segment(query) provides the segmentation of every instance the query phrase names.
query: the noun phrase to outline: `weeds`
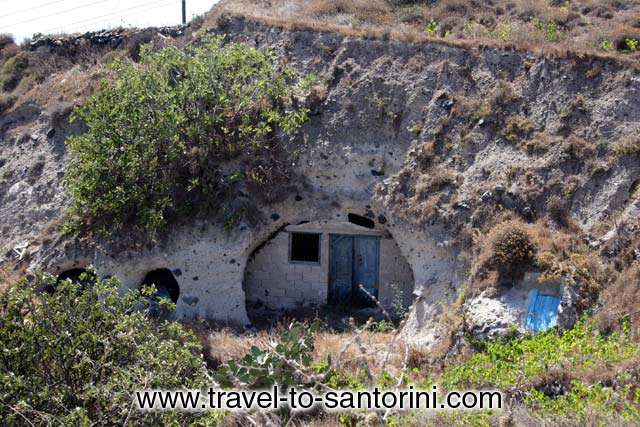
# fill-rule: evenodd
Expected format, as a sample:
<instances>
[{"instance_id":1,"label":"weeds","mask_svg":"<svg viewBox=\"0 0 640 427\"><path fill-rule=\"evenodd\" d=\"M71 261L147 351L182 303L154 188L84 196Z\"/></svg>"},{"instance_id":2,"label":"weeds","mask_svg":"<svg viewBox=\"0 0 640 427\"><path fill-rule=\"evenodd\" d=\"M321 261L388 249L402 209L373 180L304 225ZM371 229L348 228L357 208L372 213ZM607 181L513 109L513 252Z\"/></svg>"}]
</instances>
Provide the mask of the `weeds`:
<instances>
[{"instance_id":1,"label":"weeds","mask_svg":"<svg viewBox=\"0 0 640 427\"><path fill-rule=\"evenodd\" d=\"M523 116L512 116L507 119L505 124L505 128L504 133L507 140L512 143L517 143L529 137L533 133L534 129L533 123L527 118Z\"/></svg>"},{"instance_id":2,"label":"weeds","mask_svg":"<svg viewBox=\"0 0 640 427\"><path fill-rule=\"evenodd\" d=\"M618 141L614 144L613 149L614 153L620 156L627 156L636 155L640 154L640 138L633 136L627 136Z\"/></svg>"},{"instance_id":3,"label":"weeds","mask_svg":"<svg viewBox=\"0 0 640 427\"><path fill-rule=\"evenodd\" d=\"M434 37L438 35L440 28L440 23L437 21L432 19L432 20L428 22L425 28L425 32L430 36Z\"/></svg>"}]
</instances>

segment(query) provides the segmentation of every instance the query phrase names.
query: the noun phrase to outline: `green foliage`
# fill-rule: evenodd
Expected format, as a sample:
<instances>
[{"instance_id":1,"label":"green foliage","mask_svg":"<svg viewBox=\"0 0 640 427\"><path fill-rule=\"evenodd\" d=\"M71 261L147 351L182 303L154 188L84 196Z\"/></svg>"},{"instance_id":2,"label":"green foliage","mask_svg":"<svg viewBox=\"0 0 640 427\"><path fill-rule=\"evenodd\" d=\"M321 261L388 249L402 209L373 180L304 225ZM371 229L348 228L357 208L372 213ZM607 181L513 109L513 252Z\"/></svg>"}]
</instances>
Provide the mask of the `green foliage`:
<instances>
[{"instance_id":1,"label":"green foliage","mask_svg":"<svg viewBox=\"0 0 640 427\"><path fill-rule=\"evenodd\" d=\"M601 42L601 48L604 50L612 50L614 49L614 45L612 41L606 39Z\"/></svg>"},{"instance_id":2,"label":"green foliage","mask_svg":"<svg viewBox=\"0 0 640 427\"><path fill-rule=\"evenodd\" d=\"M579 420L587 420L595 414L600 418L612 420L620 419L627 423L637 424L640 420L640 400L636 394L637 384L623 378L617 378L618 385L616 389L598 384L591 384L576 380L571 382L569 392L555 398L550 398L540 391L533 388L525 399L525 404L538 414L549 414L566 419Z\"/></svg>"},{"instance_id":3,"label":"green foliage","mask_svg":"<svg viewBox=\"0 0 640 427\"><path fill-rule=\"evenodd\" d=\"M134 389L149 389L199 388L207 385L206 368L200 355L201 347L195 336L176 323L149 321L146 300L153 290L131 291L122 296L117 293L118 284L115 279L100 280L89 276L81 277L80 282L94 281L90 285L65 281L59 283L51 276L37 275L32 284L24 280L0 294L0 403L0 417L4 424L12 425L29 420L30 425L123 425L127 419L129 424L182 424L194 418L195 414L172 412L143 413L131 409ZM44 288L55 289L48 293L40 293L35 290Z\"/></svg>"},{"instance_id":4,"label":"green foliage","mask_svg":"<svg viewBox=\"0 0 640 427\"><path fill-rule=\"evenodd\" d=\"M555 42L559 41L564 38L564 34L559 30L556 22L552 21L546 22L538 18L534 18L533 23L535 28L545 34L545 38L550 42Z\"/></svg>"},{"instance_id":5,"label":"green foliage","mask_svg":"<svg viewBox=\"0 0 640 427\"><path fill-rule=\"evenodd\" d=\"M506 22L502 22L497 25L496 29L496 33L497 37L501 39L503 41L507 41L510 37L512 33L512 26L510 23Z\"/></svg>"},{"instance_id":6,"label":"green foliage","mask_svg":"<svg viewBox=\"0 0 640 427\"><path fill-rule=\"evenodd\" d=\"M629 52L634 52L638 50L639 42L637 39L631 38L626 38L625 40L625 44L626 50L631 51Z\"/></svg>"},{"instance_id":7,"label":"green foliage","mask_svg":"<svg viewBox=\"0 0 640 427\"><path fill-rule=\"evenodd\" d=\"M28 67L29 63L28 54L25 52L21 52L16 55L6 60L0 69L0 90L5 91L12 91L19 83L23 76L23 71Z\"/></svg>"},{"instance_id":8,"label":"green foliage","mask_svg":"<svg viewBox=\"0 0 640 427\"><path fill-rule=\"evenodd\" d=\"M440 384L448 389L481 388L497 388L506 391L527 384L525 404L540 414L565 416L575 419L588 415L588 408L596 409L596 413L614 415L618 413L626 420L640 420L639 402L631 387L631 378L626 378L624 373L619 375L615 382L621 385L615 390L597 385L588 385L583 381L573 380L567 393L555 398L547 396L531 386L549 377L549 372L562 372L569 377L577 377L586 372L637 358L640 354L640 347L632 339L627 328L609 335L602 334L595 327L593 320L586 319L577 323L573 329L562 333L552 330L534 336L491 341L475 342L481 349L465 362L445 368Z\"/></svg>"},{"instance_id":9,"label":"green foliage","mask_svg":"<svg viewBox=\"0 0 640 427\"><path fill-rule=\"evenodd\" d=\"M425 31L428 35L433 37L438 35L438 33L440 28L440 24L437 20L433 19L426 24Z\"/></svg>"},{"instance_id":10,"label":"green foliage","mask_svg":"<svg viewBox=\"0 0 640 427\"><path fill-rule=\"evenodd\" d=\"M147 45L141 49L139 65L123 59L113 62L111 79L103 81L100 88L71 118L86 123L87 133L69 139L68 146L73 157L65 179L73 200L67 229L77 230L83 226L93 225L104 231L117 230L130 223L146 231L157 231L180 214L193 214L197 208L218 215L225 209L225 201L232 199L234 185L221 170L221 163L236 158L246 159L246 166L237 166L237 173L260 194L268 194L272 180L287 180L290 150L278 135L292 135L307 118L307 110L297 106L295 99L307 90L313 77L298 78L289 67L276 67L273 55L267 51L233 43L224 45L221 38L209 37L182 50L170 47L153 52Z\"/></svg>"},{"instance_id":11,"label":"green foliage","mask_svg":"<svg viewBox=\"0 0 640 427\"><path fill-rule=\"evenodd\" d=\"M222 385L228 387L236 385L245 385L252 389L266 388L276 383L284 387L303 384L305 380L301 372L301 368L310 368L314 342L314 335L320 327L319 320L309 325L297 322L292 323L270 350L262 350L254 346L241 360L229 362L220 366L214 374L216 380Z\"/></svg>"}]
</instances>

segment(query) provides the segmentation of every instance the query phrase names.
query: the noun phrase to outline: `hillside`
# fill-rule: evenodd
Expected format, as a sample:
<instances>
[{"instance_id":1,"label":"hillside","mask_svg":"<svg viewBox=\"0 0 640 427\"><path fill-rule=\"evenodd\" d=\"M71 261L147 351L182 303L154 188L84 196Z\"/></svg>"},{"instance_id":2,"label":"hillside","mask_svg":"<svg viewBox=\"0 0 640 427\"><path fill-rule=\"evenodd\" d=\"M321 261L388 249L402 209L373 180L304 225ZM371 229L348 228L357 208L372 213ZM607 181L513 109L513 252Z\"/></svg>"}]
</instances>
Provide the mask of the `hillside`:
<instances>
[{"instance_id":1,"label":"hillside","mask_svg":"<svg viewBox=\"0 0 640 427\"><path fill-rule=\"evenodd\" d=\"M80 36L44 37L22 47L0 38L0 268L6 289L41 270L78 281L79 272L92 267L98 277L115 277L121 290L136 290L152 281L176 306L169 318L182 321L199 334L210 369L240 359L254 344L268 354L270 341L315 339L311 355L291 353L305 376L324 375L322 381L335 387L438 383L448 389L497 388L508 394L509 412L430 417L423 414L385 414L384 423L531 424L640 423L637 372L640 301L638 250L640 91L638 2L490 2L484 8L474 2L326 2L322 0L253 2L227 0L187 27L102 32ZM337 258L348 258L349 279L374 293L374 307L355 308L356 287L350 300L340 301L335 278L341 271ZM277 319L319 317L326 327L309 337L295 326L288 336ZM531 317L537 302L555 305L542 321ZM324 416L295 419L302 424L338 421ZM376 279L362 266L374 253ZM337 418L348 426L365 419L356 415Z\"/></svg>"},{"instance_id":2,"label":"hillside","mask_svg":"<svg viewBox=\"0 0 640 427\"><path fill-rule=\"evenodd\" d=\"M258 1L231 0L220 3L217 12L246 17L272 25L326 32L335 32L369 38L380 38L411 42L425 41L469 47L489 46L540 52L547 56L588 55L617 58L629 63L637 62L638 54L637 41L640 37L640 25L638 21L640 5L637 1L612 1L596 2L588 0L560 1L528 1L494 0L488 2L452 0L431 1L413 0L338 1L308 0L294 2L286 0Z\"/></svg>"}]
</instances>

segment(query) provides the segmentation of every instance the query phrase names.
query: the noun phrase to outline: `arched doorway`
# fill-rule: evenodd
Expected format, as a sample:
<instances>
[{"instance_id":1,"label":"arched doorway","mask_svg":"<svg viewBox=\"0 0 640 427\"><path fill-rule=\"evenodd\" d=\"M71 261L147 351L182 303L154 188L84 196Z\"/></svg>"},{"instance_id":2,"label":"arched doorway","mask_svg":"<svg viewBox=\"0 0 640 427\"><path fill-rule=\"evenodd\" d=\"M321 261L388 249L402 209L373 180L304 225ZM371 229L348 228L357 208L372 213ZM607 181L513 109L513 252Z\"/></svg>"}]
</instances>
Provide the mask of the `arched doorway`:
<instances>
[{"instance_id":1,"label":"arched doorway","mask_svg":"<svg viewBox=\"0 0 640 427\"><path fill-rule=\"evenodd\" d=\"M389 233L383 228L376 228L373 222L364 221L360 217L349 215L347 221L311 221L285 227L256 249L247 262L243 284L247 305L247 310L251 318L259 317L261 313L289 311L304 307L329 306L340 306L355 310L368 306L381 305L390 312L411 305L413 297L414 279L412 269Z\"/></svg>"}]
</instances>

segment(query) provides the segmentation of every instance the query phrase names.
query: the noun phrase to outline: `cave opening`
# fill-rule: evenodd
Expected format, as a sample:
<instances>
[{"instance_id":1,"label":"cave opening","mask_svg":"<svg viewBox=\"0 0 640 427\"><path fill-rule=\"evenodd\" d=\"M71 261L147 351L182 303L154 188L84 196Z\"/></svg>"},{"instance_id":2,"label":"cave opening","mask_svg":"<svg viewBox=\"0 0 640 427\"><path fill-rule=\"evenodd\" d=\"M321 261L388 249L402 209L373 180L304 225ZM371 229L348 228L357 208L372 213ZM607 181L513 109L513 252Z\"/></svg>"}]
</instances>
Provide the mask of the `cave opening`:
<instances>
[{"instance_id":1,"label":"cave opening","mask_svg":"<svg viewBox=\"0 0 640 427\"><path fill-rule=\"evenodd\" d=\"M157 288L156 298L163 298L170 299L173 303L177 303L180 293L180 288L172 272L166 268L162 268L154 270L147 273L140 286L147 286L153 284Z\"/></svg>"}]
</instances>

